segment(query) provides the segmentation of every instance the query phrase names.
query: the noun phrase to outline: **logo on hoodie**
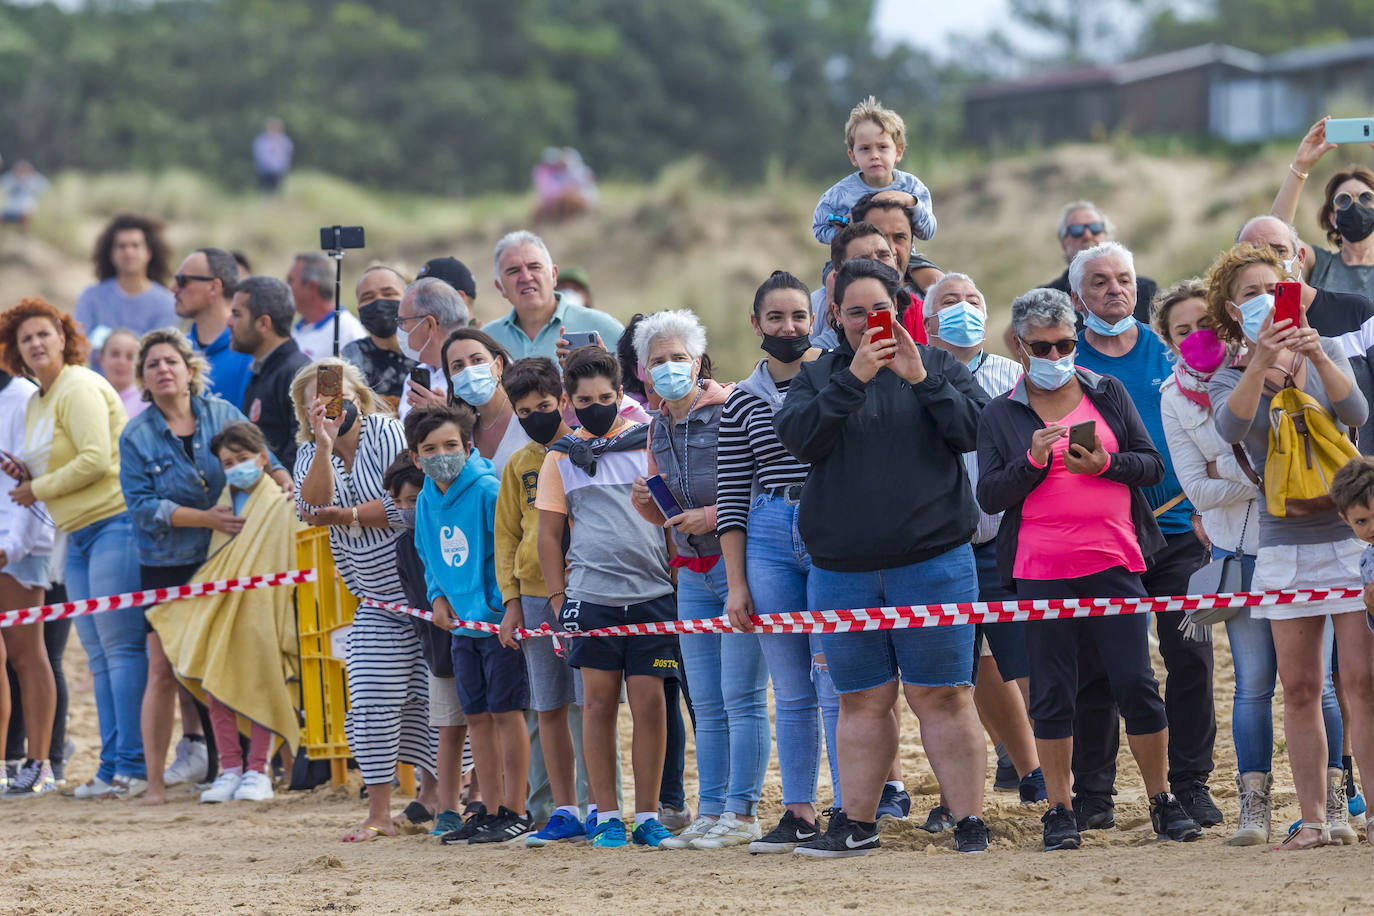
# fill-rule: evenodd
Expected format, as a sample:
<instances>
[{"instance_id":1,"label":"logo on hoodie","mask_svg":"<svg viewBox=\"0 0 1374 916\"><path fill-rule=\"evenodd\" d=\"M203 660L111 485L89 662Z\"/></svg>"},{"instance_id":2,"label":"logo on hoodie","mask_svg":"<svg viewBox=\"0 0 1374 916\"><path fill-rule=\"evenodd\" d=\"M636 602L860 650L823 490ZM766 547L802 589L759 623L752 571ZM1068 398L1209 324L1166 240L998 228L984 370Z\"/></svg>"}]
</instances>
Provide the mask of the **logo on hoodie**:
<instances>
[{"instance_id":1,"label":"logo on hoodie","mask_svg":"<svg viewBox=\"0 0 1374 916\"><path fill-rule=\"evenodd\" d=\"M440 542L441 552L444 562L451 567L461 567L467 560L469 553L469 546L468 541L461 529L455 526L442 526L440 530Z\"/></svg>"}]
</instances>

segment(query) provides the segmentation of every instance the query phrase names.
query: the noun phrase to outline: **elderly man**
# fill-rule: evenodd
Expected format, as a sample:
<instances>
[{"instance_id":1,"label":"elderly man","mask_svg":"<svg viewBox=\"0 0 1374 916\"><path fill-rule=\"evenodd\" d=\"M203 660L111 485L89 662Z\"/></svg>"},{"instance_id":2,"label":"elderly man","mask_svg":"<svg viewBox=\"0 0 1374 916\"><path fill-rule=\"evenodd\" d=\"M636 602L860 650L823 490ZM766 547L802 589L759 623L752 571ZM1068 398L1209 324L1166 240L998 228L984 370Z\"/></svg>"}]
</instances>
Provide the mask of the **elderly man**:
<instances>
[{"instance_id":1,"label":"elderly man","mask_svg":"<svg viewBox=\"0 0 1374 916\"><path fill-rule=\"evenodd\" d=\"M1058 237L1065 264L1069 265L1080 252L1097 246L1111 240L1115 226L1091 201L1079 200L1065 205L1058 224ZM1151 306L1157 287L1155 281L1146 277L1136 277L1136 283L1138 292L1134 315L1140 321L1148 326ZM1066 266L1064 273L1044 286L1072 294L1069 280L1069 271Z\"/></svg>"},{"instance_id":2,"label":"elderly man","mask_svg":"<svg viewBox=\"0 0 1374 916\"><path fill-rule=\"evenodd\" d=\"M243 397L242 408L246 416L261 429L271 452L287 469L294 468L298 420L290 394L291 383L299 370L310 363L290 335L294 306L290 290L284 282L274 277L252 276L238 283L232 303L229 320L232 348L251 359L251 374Z\"/></svg>"},{"instance_id":3,"label":"elderly man","mask_svg":"<svg viewBox=\"0 0 1374 916\"><path fill-rule=\"evenodd\" d=\"M536 234L521 230L508 234L498 241L494 256L496 289L513 307L505 317L485 325L484 330L510 353L512 361L529 356L544 356L561 361L569 349L565 332L596 333L604 346L614 353L624 326L605 312L564 301L556 289L558 271L544 242Z\"/></svg>"},{"instance_id":4,"label":"elderly man","mask_svg":"<svg viewBox=\"0 0 1374 916\"><path fill-rule=\"evenodd\" d=\"M1117 243L1107 242L1076 254L1068 270L1072 299L1084 322L1078 345L1077 365L1098 373L1114 376L1124 384L1153 441L1164 443L1159 387L1172 371L1168 348L1149 328L1134 317L1137 307L1137 284L1132 253ZM1169 781L1172 790L1189 814L1204 827L1219 824L1222 818L1207 788L1216 730L1212 690L1212 643L1185 639L1179 628L1182 611L1156 614L1160 648L1167 671L1165 698L1169 727ZM1074 749L1075 810L1081 829L1105 828L1114 825L1112 795L1118 742L1117 715L1099 658L1082 668L1075 734L1081 736ZM1162 482L1144 491L1166 541L1166 547L1149 558L1142 581L1149 596L1186 594L1190 576L1210 558L1200 539L1192 505L1183 494L1167 449L1161 449L1165 472Z\"/></svg>"},{"instance_id":5,"label":"elderly man","mask_svg":"<svg viewBox=\"0 0 1374 916\"><path fill-rule=\"evenodd\" d=\"M334 302L335 267L333 260L321 252L305 252L296 256L286 278L300 318L291 332L300 349L312 361L334 354L335 327ZM346 310L341 310L338 317L338 344L340 348L366 336L366 332L357 318Z\"/></svg>"},{"instance_id":6,"label":"elderly man","mask_svg":"<svg viewBox=\"0 0 1374 916\"><path fill-rule=\"evenodd\" d=\"M396 269L383 265L374 265L365 271L356 284L355 293L360 321L368 335L341 348L342 357L357 366L363 373L370 387L395 406L404 392L408 374L417 364L402 353L397 338L400 301L406 286L406 279Z\"/></svg>"},{"instance_id":7,"label":"elderly man","mask_svg":"<svg viewBox=\"0 0 1374 916\"><path fill-rule=\"evenodd\" d=\"M250 371L251 356L231 350L231 335L228 325L230 306L238 280L238 265L230 252L217 248L202 248L194 251L184 259L173 279L174 309L178 317L192 320L189 336L195 349L203 353L210 365L209 387L211 391L235 406L241 406Z\"/></svg>"},{"instance_id":8,"label":"elderly man","mask_svg":"<svg viewBox=\"0 0 1374 916\"><path fill-rule=\"evenodd\" d=\"M432 404L447 404L447 396L441 364L443 345L449 334L470 324L471 316L466 300L451 284L437 277L423 277L410 284L402 294L398 314L398 343L405 356L429 371L430 387L419 385L412 377L405 380L406 393L399 406L399 414L403 419L412 408Z\"/></svg>"},{"instance_id":9,"label":"elderly man","mask_svg":"<svg viewBox=\"0 0 1374 916\"><path fill-rule=\"evenodd\" d=\"M886 234L875 224L865 221L857 221L843 227L832 237L830 245L830 263L833 267L822 286L813 291L811 298L812 310L816 318L813 325L812 341L815 346L827 350L838 346L838 336L830 321L834 280L838 269L848 261L863 258L874 259L898 270L898 264Z\"/></svg>"}]
</instances>

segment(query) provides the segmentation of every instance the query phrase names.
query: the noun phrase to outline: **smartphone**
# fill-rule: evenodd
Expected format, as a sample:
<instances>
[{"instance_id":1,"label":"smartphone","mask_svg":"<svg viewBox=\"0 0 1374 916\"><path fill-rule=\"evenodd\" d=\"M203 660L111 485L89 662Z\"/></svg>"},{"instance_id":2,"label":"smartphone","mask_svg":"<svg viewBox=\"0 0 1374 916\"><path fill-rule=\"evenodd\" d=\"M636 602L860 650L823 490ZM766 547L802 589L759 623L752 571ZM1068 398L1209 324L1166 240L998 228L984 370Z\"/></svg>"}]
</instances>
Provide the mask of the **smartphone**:
<instances>
[{"instance_id":1,"label":"smartphone","mask_svg":"<svg viewBox=\"0 0 1374 916\"><path fill-rule=\"evenodd\" d=\"M672 518L683 513L682 509L671 492L661 475L647 477L646 481L651 495L664 516L665 520Z\"/></svg>"},{"instance_id":2,"label":"smartphone","mask_svg":"<svg viewBox=\"0 0 1374 916\"><path fill-rule=\"evenodd\" d=\"M867 326L878 331L870 338L874 343L883 340L893 339L892 323L893 313L884 309L868 313L867 320ZM894 354L886 358L893 358Z\"/></svg>"},{"instance_id":3,"label":"smartphone","mask_svg":"<svg viewBox=\"0 0 1374 916\"><path fill-rule=\"evenodd\" d=\"M1276 284L1274 296L1275 302L1275 310L1272 322L1276 324L1283 320L1291 320L1291 327L1298 327L1301 323L1301 284L1297 282L1280 282Z\"/></svg>"},{"instance_id":4,"label":"smartphone","mask_svg":"<svg viewBox=\"0 0 1374 916\"><path fill-rule=\"evenodd\" d=\"M365 247L364 228L360 226L335 226L320 228L320 249L327 250L355 249Z\"/></svg>"},{"instance_id":5,"label":"smartphone","mask_svg":"<svg viewBox=\"0 0 1374 916\"><path fill-rule=\"evenodd\" d=\"M595 346L598 342L596 332L584 332L564 331L561 336L568 341L569 350L573 350L586 346Z\"/></svg>"},{"instance_id":6,"label":"smartphone","mask_svg":"<svg viewBox=\"0 0 1374 916\"><path fill-rule=\"evenodd\" d=\"M431 371L428 366L415 366L409 370L408 376L411 381L422 388L426 389L430 389L432 380Z\"/></svg>"},{"instance_id":7,"label":"smartphone","mask_svg":"<svg viewBox=\"0 0 1374 916\"><path fill-rule=\"evenodd\" d=\"M317 397L324 403L326 411L326 417L330 419L338 418L342 412L343 395L342 388L342 370L340 366L334 365L324 365L317 368Z\"/></svg>"},{"instance_id":8,"label":"smartphone","mask_svg":"<svg viewBox=\"0 0 1374 916\"><path fill-rule=\"evenodd\" d=\"M1069 433L1069 439L1070 445L1077 445L1089 452L1093 451L1095 447L1095 420L1090 420L1070 426Z\"/></svg>"},{"instance_id":9,"label":"smartphone","mask_svg":"<svg viewBox=\"0 0 1374 916\"><path fill-rule=\"evenodd\" d=\"M1325 129L1326 141L1330 143L1341 143L1374 142L1374 118L1349 118L1347 119L1331 119L1326 122Z\"/></svg>"}]
</instances>

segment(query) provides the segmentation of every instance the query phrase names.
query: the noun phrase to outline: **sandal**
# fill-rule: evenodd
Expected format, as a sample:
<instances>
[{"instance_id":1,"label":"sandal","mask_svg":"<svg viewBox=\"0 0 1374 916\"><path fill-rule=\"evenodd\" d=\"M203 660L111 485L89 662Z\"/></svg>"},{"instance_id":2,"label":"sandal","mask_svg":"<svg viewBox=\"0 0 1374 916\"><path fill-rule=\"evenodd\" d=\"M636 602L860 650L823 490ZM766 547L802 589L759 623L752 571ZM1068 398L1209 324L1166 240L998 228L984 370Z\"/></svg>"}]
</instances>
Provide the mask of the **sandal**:
<instances>
[{"instance_id":1,"label":"sandal","mask_svg":"<svg viewBox=\"0 0 1374 916\"><path fill-rule=\"evenodd\" d=\"M394 836L394 834L387 833L380 828L373 825L364 824L360 828L356 828L340 840L345 843L354 843L367 842L383 838L389 838ZM372 835L370 836L365 835L359 836L360 831L371 831Z\"/></svg>"},{"instance_id":2,"label":"sandal","mask_svg":"<svg viewBox=\"0 0 1374 916\"><path fill-rule=\"evenodd\" d=\"M1288 836L1282 844L1273 848L1274 851L1297 851L1332 844L1328 823L1324 822L1315 822L1299 821L1291 827ZM1297 846L1290 846L1301 831L1307 829L1318 831L1318 841L1309 845Z\"/></svg>"},{"instance_id":3,"label":"sandal","mask_svg":"<svg viewBox=\"0 0 1374 916\"><path fill-rule=\"evenodd\" d=\"M402 817L408 820L411 825L422 825L434 821L434 815L421 803L417 800L412 800L405 808L402 813Z\"/></svg>"}]
</instances>

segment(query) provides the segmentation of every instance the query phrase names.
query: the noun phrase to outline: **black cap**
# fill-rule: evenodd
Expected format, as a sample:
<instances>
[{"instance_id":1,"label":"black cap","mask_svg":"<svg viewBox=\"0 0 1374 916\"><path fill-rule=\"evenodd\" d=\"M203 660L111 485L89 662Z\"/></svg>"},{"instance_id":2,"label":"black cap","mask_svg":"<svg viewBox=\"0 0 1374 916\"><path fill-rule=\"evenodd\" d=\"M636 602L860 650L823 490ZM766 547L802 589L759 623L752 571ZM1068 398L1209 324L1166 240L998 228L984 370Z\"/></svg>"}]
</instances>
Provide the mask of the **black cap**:
<instances>
[{"instance_id":1,"label":"black cap","mask_svg":"<svg viewBox=\"0 0 1374 916\"><path fill-rule=\"evenodd\" d=\"M419 271L416 278L434 277L442 280L466 295L470 300L476 298L476 284L472 273L467 266L454 257L440 257L429 260Z\"/></svg>"}]
</instances>

